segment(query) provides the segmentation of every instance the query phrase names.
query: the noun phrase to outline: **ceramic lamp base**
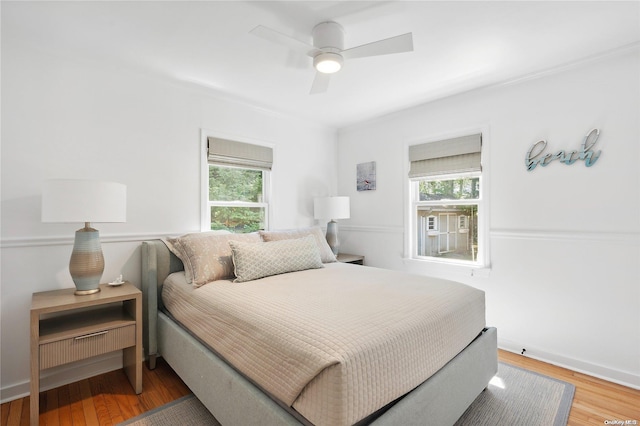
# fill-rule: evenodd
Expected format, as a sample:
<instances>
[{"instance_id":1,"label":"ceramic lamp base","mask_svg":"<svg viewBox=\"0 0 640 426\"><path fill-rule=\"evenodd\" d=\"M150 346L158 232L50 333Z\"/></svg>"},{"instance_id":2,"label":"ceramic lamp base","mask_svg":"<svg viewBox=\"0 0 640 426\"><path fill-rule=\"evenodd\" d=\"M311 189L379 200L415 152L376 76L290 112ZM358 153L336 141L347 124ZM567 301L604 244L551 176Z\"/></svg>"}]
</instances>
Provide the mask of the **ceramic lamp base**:
<instances>
[{"instance_id":1,"label":"ceramic lamp base","mask_svg":"<svg viewBox=\"0 0 640 426\"><path fill-rule=\"evenodd\" d=\"M328 244L332 250L333 254L337 256L339 252L339 245L340 247L338 236L338 229L337 222L333 221L328 222L327 227L326 237Z\"/></svg>"},{"instance_id":2,"label":"ceramic lamp base","mask_svg":"<svg viewBox=\"0 0 640 426\"><path fill-rule=\"evenodd\" d=\"M104 269L104 259L99 238L99 232L95 229L89 227L87 223L83 229L76 231L74 245L69 266L69 270L76 287L75 295L87 295L96 293L100 291L99 285Z\"/></svg>"}]
</instances>

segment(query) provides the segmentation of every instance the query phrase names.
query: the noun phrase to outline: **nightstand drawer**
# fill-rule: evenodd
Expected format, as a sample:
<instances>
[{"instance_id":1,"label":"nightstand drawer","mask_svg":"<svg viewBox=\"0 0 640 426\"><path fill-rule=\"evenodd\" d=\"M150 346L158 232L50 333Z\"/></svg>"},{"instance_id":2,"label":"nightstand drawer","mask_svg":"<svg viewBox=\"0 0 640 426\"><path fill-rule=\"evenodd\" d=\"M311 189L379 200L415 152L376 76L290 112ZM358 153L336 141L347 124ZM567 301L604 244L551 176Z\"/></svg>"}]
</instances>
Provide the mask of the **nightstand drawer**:
<instances>
[{"instance_id":1,"label":"nightstand drawer","mask_svg":"<svg viewBox=\"0 0 640 426\"><path fill-rule=\"evenodd\" d=\"M136 345L136 324L131 324L121 327L101 330L72 337L46 343L40 345L40 368L44 369L113 351L122 349Z\"/></svg>"}]
</instances>

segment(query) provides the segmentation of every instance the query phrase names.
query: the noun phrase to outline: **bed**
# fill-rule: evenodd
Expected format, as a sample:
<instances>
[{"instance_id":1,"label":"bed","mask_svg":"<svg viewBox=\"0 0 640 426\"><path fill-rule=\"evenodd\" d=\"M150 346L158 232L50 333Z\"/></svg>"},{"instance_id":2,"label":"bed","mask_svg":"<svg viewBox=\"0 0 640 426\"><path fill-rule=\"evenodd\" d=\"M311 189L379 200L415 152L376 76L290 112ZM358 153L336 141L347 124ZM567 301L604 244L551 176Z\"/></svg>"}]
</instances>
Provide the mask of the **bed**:
<instances>
[{"instance_id":1,"label":"bed","mask_svg":"<svg viewBox=\"0 0 640 426\"><path fill-rule=\"evenodd\" d=\"M484 326L484 294L481 302L460 301L460 308L452 308L465 286L440 280L428 284L445 297L427 310L445 309L438 328L429 324L426 333L436 340L422 342L414 348L397 336L407 334L406 341L416 341L417 320L407 313L426 309L415 300L395 300L395 291L389 292L388 283L398 280L422 295L425 277L361 266L324 262L314 267L255 277L253 268L239 270L246 249L246 265L254 265L256 253L250 251L275 246L248 242L232 242L238 274L236 279L209 280L223 269L234 268L229 256L217 256L216 268L192 269L198 258L174 254L176 241L151 240L142 243L144 346L150 369L154 367L157 356L162 356L222 425L333 425L362 424L385 425L452 425L486 386L497 370L496 329ZM350 308L355 302L347 298L352 293L359 299L367 293L364 312ZM213 324L230 324L233 331L218 330ZM206 249L195 244L197 256L206 256ZM314 238L308 236L297 243L311 245ZM295 250L297 261L305 251L298 246ZM472 325L464 325L460 317L470 317ZM469 292L470 299L478 299L478 290ZM337 315L326 315L328 305ZM272 242L282 234L271 234ZM279 263L272 259L266 267ZM305 301L298 297L311 294ZM297 300L291 307L288 299Z\"/></svg>"}]
</instances>

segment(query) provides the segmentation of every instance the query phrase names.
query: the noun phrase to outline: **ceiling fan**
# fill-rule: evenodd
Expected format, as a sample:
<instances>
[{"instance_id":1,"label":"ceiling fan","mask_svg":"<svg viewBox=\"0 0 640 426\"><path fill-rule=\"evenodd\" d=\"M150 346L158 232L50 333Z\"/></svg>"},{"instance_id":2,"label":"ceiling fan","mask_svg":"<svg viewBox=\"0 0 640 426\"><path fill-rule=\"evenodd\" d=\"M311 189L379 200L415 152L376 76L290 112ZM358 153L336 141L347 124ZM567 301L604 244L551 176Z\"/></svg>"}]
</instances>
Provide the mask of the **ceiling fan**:
<instances>
[{"instance_id":1,"label":"ceiling fan","mask_svg":"<svg viewBox=\"0 0 640 426\"><path fill-rule=\"evenodd\" d=\"M313 45L304 42L272 29L260 25L249 32L254 35L278 44L286 46L295 51L313 58L313 63L316 73L310 93L315 94L325 92L328 87L331 74L340 70L345 60L413 51L413 43L412 32L358 46L344 50L344 28L336 22L330 21L320 23L314 27L312 32L313 40Z\"/></svg>"}]
</instances>

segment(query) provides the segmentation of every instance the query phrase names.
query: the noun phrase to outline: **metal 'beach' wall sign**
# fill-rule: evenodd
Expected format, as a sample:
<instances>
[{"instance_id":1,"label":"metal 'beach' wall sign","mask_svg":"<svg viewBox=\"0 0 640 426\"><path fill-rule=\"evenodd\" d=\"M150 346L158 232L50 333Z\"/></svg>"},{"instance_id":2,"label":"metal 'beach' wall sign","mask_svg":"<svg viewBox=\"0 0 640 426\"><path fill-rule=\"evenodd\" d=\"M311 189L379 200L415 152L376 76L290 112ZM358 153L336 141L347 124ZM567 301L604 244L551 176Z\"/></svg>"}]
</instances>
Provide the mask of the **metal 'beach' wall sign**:
<instances>
[{"instance_id":1,"label":"metal 'beach' wall sign","mask_svg":"<svg viewBox=\"0 0 640 426\"><path fill-rule=\"evenodd\" d=\"M525 163L528 171L532 171L538 165L545 167L553 161L557 160L567 165L571 165L578 160L584 161L586 167L591 167L599 158L601 154L601 150L595 151L592 149L598 140L600 133L600 129L594 128L585 136L579 150L566 151L562 150L558 151L554 154L549 153L542 155L547 145L547 140L541 140L533 144L533 145L526 154Z\"/></svg>"}]
</instances>

